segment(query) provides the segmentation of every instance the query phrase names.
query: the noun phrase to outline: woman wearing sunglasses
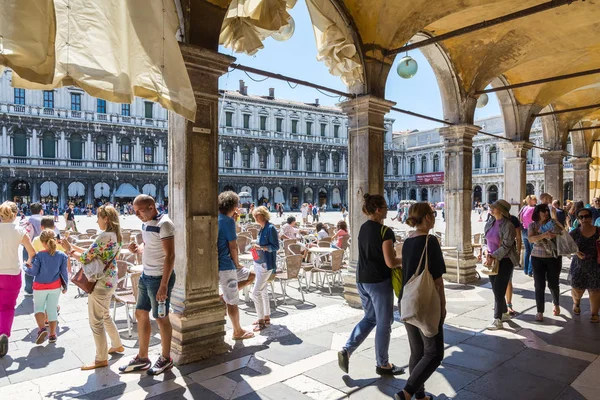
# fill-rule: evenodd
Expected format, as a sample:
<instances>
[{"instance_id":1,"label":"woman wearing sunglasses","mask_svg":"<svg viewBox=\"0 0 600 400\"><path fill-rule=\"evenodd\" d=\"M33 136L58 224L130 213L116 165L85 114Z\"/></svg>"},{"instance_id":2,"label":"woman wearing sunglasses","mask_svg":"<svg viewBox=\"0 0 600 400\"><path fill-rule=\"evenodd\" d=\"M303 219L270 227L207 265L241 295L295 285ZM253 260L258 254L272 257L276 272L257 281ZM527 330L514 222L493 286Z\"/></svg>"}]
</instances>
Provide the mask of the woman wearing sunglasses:
<instances>
[{"instance_id":1,"label":"woman wearing sunglasses","mask_svg":"<svg viewBox=\"0 0 600 400\"><path fill-rule=\"evenodd\" d=\"M573 300L573 311L576 316L581 314L580 304L581 300L586 289L588 290L591 311L590 322L595 323L599 323L600 295L600 268L597 262L597 251L596 242L600 237L599 229L592 225L593 215L590 209L584 208L577 213L579 224L578 228L570 232L571 235L577 244L579 250L573 258L571 263L570 272L570 279L572 287L571 292Z\"/></svg>"},{"instance_id":2,"label":"woman wearing sunglasses","mask_svg":"<svg viewBox=\"0 0 600 400\"><path fill-rule=\"evenodd\" d=\"M532 217L533 222L529 225L528 230L529 241L533 244L531 255L531 263L533 271L537 312L535 319L540 322L543 321L543 316L545 305L545 293L546 281L551 293L554 307L553 312L556 317L560 314L559 299L559 278L561 270L561 257L557 256L555 239L557 235L562 233L563 229L557 222L550 217L550 210L547 204L540 204L535 207Z\"/></svg>"}]
</instances>

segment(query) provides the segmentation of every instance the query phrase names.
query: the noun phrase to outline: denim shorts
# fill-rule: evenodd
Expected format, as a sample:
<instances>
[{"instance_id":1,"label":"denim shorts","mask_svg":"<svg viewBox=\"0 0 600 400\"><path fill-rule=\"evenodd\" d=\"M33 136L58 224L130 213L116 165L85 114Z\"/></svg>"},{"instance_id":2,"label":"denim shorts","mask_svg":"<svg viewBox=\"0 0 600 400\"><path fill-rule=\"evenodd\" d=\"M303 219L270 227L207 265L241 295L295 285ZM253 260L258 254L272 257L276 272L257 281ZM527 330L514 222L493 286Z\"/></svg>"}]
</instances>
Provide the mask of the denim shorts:
<instances>
[{"instance_id":1,"label":"denim shorts","mask_svg":"<svg viewBox=\"0 0 600 400\"><path fill-rule=\"evenodd\" d=\"M158 302L156 299L156 295L159 289L162 278L162 276L150 276L142 274L139 281L138 290L138 295L136 309L150 312L151 310L154 318L158 318ZM168 315L169 311L172 290L176 279L175 274L173 271L168 283L166 305L166 315Z\"/></svg>"}]
</instances>

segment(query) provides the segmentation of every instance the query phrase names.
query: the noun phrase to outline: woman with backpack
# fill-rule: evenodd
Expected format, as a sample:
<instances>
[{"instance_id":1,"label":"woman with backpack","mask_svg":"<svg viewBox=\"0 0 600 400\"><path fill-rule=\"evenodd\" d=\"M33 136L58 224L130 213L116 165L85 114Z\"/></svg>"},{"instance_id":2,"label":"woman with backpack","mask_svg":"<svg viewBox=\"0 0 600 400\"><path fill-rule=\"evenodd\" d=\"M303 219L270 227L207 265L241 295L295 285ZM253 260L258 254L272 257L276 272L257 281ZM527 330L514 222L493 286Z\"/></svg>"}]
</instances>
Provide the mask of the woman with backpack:
<instances>
[{"instance_id":1,"label":"woman with backpack","mask_svg":"<svg viewBox=\"0 0 600 400\"><path fill-rule=\"evenodd\" d=\"M365 194L362 211L369 218L360 228L358 239L359 258L356 270L356 284L364 312L364 317L354 328L346 344L338 354L338 365L347 374L349 369L349 359L352 354L368 336L372 330L376 327L375 348L377 365L376 373L380 375L397 375L403 373L403 369L389 362L388 353L390 340L391 326L393 319L393 293L391 268L400 268L403 261L395 256L393 246L395 239L394 232L383 224L388 212L388 208L384 196Z\"/></svg>"}]
</instances>

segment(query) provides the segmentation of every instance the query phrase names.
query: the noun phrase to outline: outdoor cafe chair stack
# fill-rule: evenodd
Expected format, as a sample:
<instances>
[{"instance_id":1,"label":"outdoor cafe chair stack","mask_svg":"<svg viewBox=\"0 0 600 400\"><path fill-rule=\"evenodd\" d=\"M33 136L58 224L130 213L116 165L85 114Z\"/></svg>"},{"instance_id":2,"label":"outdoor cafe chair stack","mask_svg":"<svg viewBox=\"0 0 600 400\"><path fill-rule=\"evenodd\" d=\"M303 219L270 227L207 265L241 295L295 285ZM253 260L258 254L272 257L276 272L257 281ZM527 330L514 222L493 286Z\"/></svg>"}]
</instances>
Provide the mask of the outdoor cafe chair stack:
<instances>
[{"instance_id":1,"label":"outdoor cafe chair stack","mask_svg":"<svg viewBox=\"0 0 600 400\"><path fill-rule=\"evenodd\" d=\"M302 268L302 255L291 255L286 257L285 258L285 262L284 271L279 272L275 275L277 280L279 281L282 289L283 299L283 304L287 304L286 297L290 297L287 293L287 287L290 280L296 279L299 285L298 290L300 291L302 298L302 302L306 301L305 300L300 279L300 272Z\"/></svg>"},{"instance_id":2,"label":"outdoor cafe chair stack","mask_svg":"<svg viewBox=\"0 0 600 400\"><path fill-rule=\"evenodd\" d=\"M95 235L97 234L97 229L86 229L86 233L88 234Z\"/></svg>"},{"instance_id":3,"label":"outdoor cafe chair stack","mask_svg":"<svg viewBox=\"0 0 600 400\"><path fill-rule=\"evenodd\" d=\"M246 236L239 236L236 240L238 248L239 254L243 254L247 252L248 247L251 243L251 239Z\"/></svg>"},{"instance_id":4,"label":"outdoor cafe chair stack","mask_svg":"<svg viewBox=\"0 0 600 400\"><path fill-rule=\"evenodd\" d=\"M252 239L256 240L258 237L259 229L255 228L250 228L246 230L251 233L252 237Z\"/></svg>"}]
</instances>

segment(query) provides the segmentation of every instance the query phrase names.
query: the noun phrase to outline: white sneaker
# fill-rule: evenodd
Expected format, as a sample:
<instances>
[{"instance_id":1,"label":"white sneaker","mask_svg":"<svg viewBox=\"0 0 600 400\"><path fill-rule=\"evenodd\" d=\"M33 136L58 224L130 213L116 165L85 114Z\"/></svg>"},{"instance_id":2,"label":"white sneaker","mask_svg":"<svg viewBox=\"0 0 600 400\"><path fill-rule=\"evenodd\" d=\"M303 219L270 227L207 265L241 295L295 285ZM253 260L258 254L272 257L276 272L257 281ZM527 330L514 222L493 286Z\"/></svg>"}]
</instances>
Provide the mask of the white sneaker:
<instances>
[{"instance_id":1,"label":"white sneaker","mask_svg":"<svg viewBox=\"0 0 600 400\"><path fill-rule=\"evenodd\" d=\"M501 320L504 321L509 321L513 318L512 317L507 311L507 313L503 313L502 316Z\"/></svg>"},{"instance_id":2,"label":"white sneaker","mask_svg":"<svg viewBox=\"0 0 600 400\"><path fill-rule=\"evenodd\" d=\"M494 319L494 321L486 328L489 330L496 330L503 329L503 324L501 320L499 319Z\"/></svg>"}]
</instances>

